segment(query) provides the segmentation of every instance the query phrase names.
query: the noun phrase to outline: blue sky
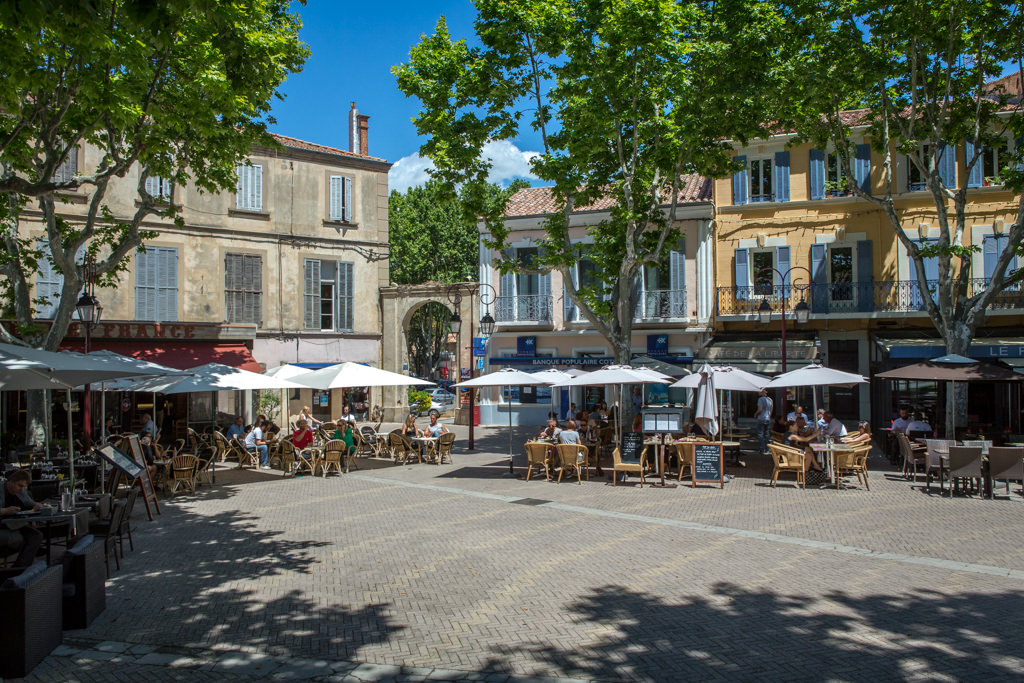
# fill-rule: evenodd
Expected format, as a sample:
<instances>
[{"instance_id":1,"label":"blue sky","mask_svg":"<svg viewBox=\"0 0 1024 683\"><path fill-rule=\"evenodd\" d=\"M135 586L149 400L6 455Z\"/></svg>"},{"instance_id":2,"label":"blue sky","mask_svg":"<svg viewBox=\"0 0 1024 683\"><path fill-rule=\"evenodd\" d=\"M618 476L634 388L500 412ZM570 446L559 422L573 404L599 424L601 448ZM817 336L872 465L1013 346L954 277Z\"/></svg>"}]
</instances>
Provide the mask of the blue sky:
<instances>
[{"instance_id":1,"label":"blue sky","mask_svg":"<svg viewBox=\"0 0 1024 683\"><path fill-rule=\"evenodd\" d=\"M418 101L406 98L397 88L390 67L407 61L410 46L419 42L421 34L431 34L439 17L445 15L453 37L472 37L473 6L469 0L450 0L443 2L396 0L387 3L322 0L308 0L306 7L296 4L295 9L303 19L301 37L312 51L303 71L288 78L282 87L287 99L274 105L273 114L277 121L271 128L273 132L344 149L348 148L348 114L351 102L355 101L360 113L369 115L369 153L394 163L390 179L392 189L402 190L425 179L425 162L416 155L421 143L411 119L418 112ZM527 157L516 145L504 143L489 149L495 168L493 180L509 181L528 172ZM529 149L533 140L515 140L520 147Z\"/></svg>"}]
</instances>

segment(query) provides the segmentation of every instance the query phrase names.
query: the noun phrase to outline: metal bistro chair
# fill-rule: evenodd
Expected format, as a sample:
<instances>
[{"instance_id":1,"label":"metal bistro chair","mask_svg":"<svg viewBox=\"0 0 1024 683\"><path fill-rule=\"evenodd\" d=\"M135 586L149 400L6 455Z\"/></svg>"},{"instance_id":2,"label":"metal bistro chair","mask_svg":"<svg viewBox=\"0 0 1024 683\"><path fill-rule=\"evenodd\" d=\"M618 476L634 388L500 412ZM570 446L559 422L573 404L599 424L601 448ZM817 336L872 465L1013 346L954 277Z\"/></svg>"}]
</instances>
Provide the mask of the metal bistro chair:
<instances>
[{"instance_id":1,"label":"metal bistro chair","mask_svg":"<svg viewBox=\"0 0 1024 683\"><path fill-rule=\"evenodd\" d=\"M926 446L912 444L906 434L900 433L897 436L901 455L903 459L903 473L905 477L908 471L913 470L914 481L917 481L918 466L924 467L926 464Z\"/></svg>"},{"instance_id":2,"label":"metal bistro chair","mask_svg":"<svg viewBox=\"0 0 1024 683\"><path fill-rule=\"evenodd\" d=\"M956 441L937 439L928 439L926 442L926 461L925 465L926 479L926 486L930 488L933 472L937 474L940 485L940 491L943 491L943 477L945 469L941 459L948 456L949 446L956 446Z\"/></svg>"},{"instance_id":3,"label":"metal bistro chair","mask_svg":"<svg viewBox=\"0 0 1024 683\"><path fill-rule=\"evenodd\" d=\"M949 463L950 497L952 497L955 486L954 482L958 479L975 479L980 480L982 476L982 449L978 447L950 446L949 451Z\"/></svg>"},{"instance_id":4,"label":"metal bistro chair","mask_svg":"<svg viewBox=\"0 0 1024 683\"><path fill-rule=\"evenodd\" d=\"M1005 482L1008 496L1010 491L1010 481L1014 480L1024 482L1024 447L991 447L988 454L990 475L993 485L993 496L995 482L1001 480Z\"/></svg>"},{"instance_id":5,"label":"metal bistro chair","mask_svg":"<svg viewBox=\"0 0 1024 683\"><path fill-rule=\"evenodd\" d=\"M550 476L548 468L548 461L549 445L545 443L535 442L527 442L525 445L528 469L526 475L526 481L529 481L532 471L534 467L540 467L544 473L546 480L550 481Z\"/></svg>"}]
</instances>

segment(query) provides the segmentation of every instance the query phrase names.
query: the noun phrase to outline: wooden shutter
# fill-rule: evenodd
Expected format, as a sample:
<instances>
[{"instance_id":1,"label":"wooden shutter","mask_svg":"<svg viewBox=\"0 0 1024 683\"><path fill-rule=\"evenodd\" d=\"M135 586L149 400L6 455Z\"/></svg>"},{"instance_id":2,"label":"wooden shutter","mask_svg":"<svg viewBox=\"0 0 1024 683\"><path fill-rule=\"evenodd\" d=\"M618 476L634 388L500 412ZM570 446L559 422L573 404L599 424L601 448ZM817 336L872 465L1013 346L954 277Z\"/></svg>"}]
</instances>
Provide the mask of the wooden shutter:
<instances>
[{"instance_id":1,"label":"wooden shutter","mask_svg":"<svg viewBox=\"0 0 1024 683\"><path fill-rule=\"evenodd\" d=\"M53 318L59 303L59 299L63 285L63 274L58 272L48 253L49 249L48 240L43 239L37 242L37 248L44 252L37 262L36 299L46 299L48 303L41 303L37 305L36 318Z\"/></svg>"},{"instance_id":2,"label":"wooden shutter","mask_svg":"<svg viewBox=\"0 0 1024 683\"><path fill-rule=\"evenodd\" d=\"M809 153L809 189L810 193L809 198L812 200L819 200L824 198L825 192L825 152L822 150L812 149Z\"/></svg>"},{"instance_id":3,"label":"wooden shutter","mask_svg":"<svg viewBox=\"0 0 1024 683\"><path fill-rule=\"evenodd\" d=\"M353 331L354 304L353 281L353 262L339 262L337 269L337 296L338 304L337 308L336 325L337 331L349 332Z\"/></svg>"},{"instance_id":4,"label":"wooden shutter","mask_svg":"<svg viewBox=\"0 0 1024 683\"><path fill-rule=\"evenodd\" d=\"M248 322L260 325L262 322L262 257L258 255L246 255L245 260L246 267L244 284L246 292L245 317L247 323Z\"/></svg>"},{"instance_id":5,"label":"wooden shutter","mask_svg":"<svg viewBox=\"0 0 1024 683\"><path fill-rule=\"evenodd\" d=\"M812 312L823 313L828 312L828 285L826 267L827 249L825 244L812 244L811 249L811 271L812 279L811 308Z\"/></svg>"},{"instance_id":6,"label":"wooden shutter","mask_svg":"<svg viewBox=\"0 0 1024 683\"><path fill-rule=\"evenodd\" d=\"M352 179L348 177L344 177L343 182L343 195L342 195L344 211L343 216L344 221L348 223L352 223L353 192Z\"/></svg>"},{"instance_id":7,"label":"wooden shutter","mask_svg":"<svg viewBox=\"0 0 1024 683\"><path fill-rule=\"evenodd\" d=\"M734 276L736 300L745 300L749 298L751 282L749 271L749 251L745 248L737 248L734 252Z\"/></svg>"},{"instance_id":8,"label":"wooden shutter","mask_svg":"<svg viewBox=\"0 0 1024 683\"><path fill-rule=\"evenodd\" d=\"M135 320L152 321L156 319L156 300L151 263L152 258L151 253L147 252L137 252L135 258Z\"/></svg>"},{"instance_id":9,"label":"wooden shutter","mask_svg":"<svg viewBox=\"0 0 1024 683\"><path fill-rule=\"evenodd\" d=\"M304 259L304 329L319 329L321 261L315 259Z\"/></svg>"},{"instance_id":10,"label":"wooden shutter","mask_svg":"<svg viewBox=\"0 0 1024 683\"><path fill-rule=\"evenodd\" d=\"M563 318L564 322L573 322L576 317L576 305L570 296L568 287L563 284ZM578 263L573 265L569 272L568 277L572 278L578 289L579 285Z\"/></svg>"},{"instance_id":11,"label":"wooden shutter","mask_svg":"<svg viewBox=\"0 0 1024 683\"><path fill-rule=\"evenodd\" d=\"M177 248L163 248L158 250L157 256L159 265L158 269L159 279L158 283L157 316L156 320L162 322L172 322L177 321Z\"/></svg>"},{"instance_id":12,"label":"wooden shutter","mask_svg":"<svg viewBox=\"0 0 1024 683\"><path fill-rule=\"evenodd\" d=\"M238 182L236 186L236 208L241 210L256 211L262 211L262 165L256 164L251 165L239 164L237 168Z\"/></svg>"},{"instance_id":13,"label":"wooden shutter","mask_svg":"<svg viewBox=\"0 0 1024 683\"><path fill-rule=\"evenodd\" d=\"M345 214L343 197L344 189L343 176L330 176L330 185L329 190L330 196L329 200L330 208L330 220L335 221L343 221Z\"/></svg>"},{"instance_id":14,"label":"wooden shutter","mask_svg":"<svg viewBox=\"0 0 1024 683\"><path fill-rule=\"evenodd\" d=\"M790 154L787 150L775 153L774 159L773 180L775 194L774 201L790 201Z\"/></svg>"},{"instance_id":15,"label":"wooden shutter","mask_svg":"<svg viewBox=\"0 0 1024 683\"><path fill-rule=\"evenodd\" d=\"M670 269L669 298L671 317L686 317L685 266L685 242L680 239L676 249L671 251L669 255Z\"/></svg>"},{"instance_id":16,"label":"wooden shutter","mask_svg":"<svg viewBox=\"0 0 1024 683\"><path fill-rule=\"evenodd\" d=\"M233 254L225 254L225 320L229 323L240 322L239 301L239 281L240 279L238 271L241 265L241 260L239 255Z\"/></svg>"},{"instance_id":17,"label":"wooden shutter","mask_svg":"<svg viewBox=\"0 0 1024 683\"><path fill-rule=\"evenodd\" d=\"M251 170L253 180L252 203L249 210L258 211L262 211L262 165L252 165Z\"/></svg>"},{"instance_id":18,"label":"wooden shutter","mask_svg":"<svg viewBox=\"0 0 1024 683\"><path fill-rule=\"evenodd\" d=\"M856 246L856 256L857 310L861 312L874 311L873 266L873 246L871 240L858 240Z\"/></svg>"},{"instance_id":19,"label":"wooden shutter","mask_svg":"<svg viewBox=\"0 0 1024 683\"><path fill-rule=\"evenodd\" d=\"M248 181L248 166L239 163L236 167L236 174L237 178L236 185L236 209L246 209Z\"/></svg>"},{"instance_id":20,"label":"wooden shutter","mask_svg":"<svg viewBox=\"0 0 1024 683\"><path fill-rule=\"evenodd\" d=\"M947 188L955 187L956 181L956 157L955 148L943 142L940 145L939 158L937 159L938 171L943 185Z\"/></svg>"},{"instance_id":21,"label":"wooden shutter","mask_svg":"<svg viewBox=\"0 0 1024 683\"><path fill-rule=\"evenodd\" d=\"M853 168L854 176L854 181L863 193L870 193L871 189L870 185L871 157L870 144L861 144L856 146Z\"/></svg>"},{"instance_id":22,"label":"wooden shutter","mask_svg":"<svg viewBox=\"0 0 1024 683\"><path fill-rule=\"evenodd\" d=\"M970 166L973 160L975 165L969 169L967 187L974 188L981 187L983 184L984 160L980 154L975 162L975 155L977 152L975 143L972 139L965 140L965 167Z\"/></svg>"},{"instance_id":23,"label":"wooden shutter","mask_svg":"<svg viewBox=\"0 0 1024 683\"><path fill-rule=\"evenodd\" d=\"M515 277L513 272L507 272L500 275L499 288L499 299L500 305L496 306L496 312L499 321L509 321L513 320L513 313L515 309ZM504 260L510 260L512 257L512 249L506 249L503 254Z\"/></svg>"},{"instance_id":24,"label":"wooden shutter","mask_svg":"<svg viewBox=\"0 0 1024 683\"><path fill-rule=\"evenodd\" d=\"M743 165L742 169L736 172L733 176L733 201L734 205L745 205L748 201L748 190L749 184L747 178L746 156L736 156L733 161Z\"/></svg>"},{"instance_id":25,"label":"wooden shutter","mask_svg":"<svg viewBox=\"0 0 1024 683\"><path fill-rule=\"evenodd\" d=\"M997 260L1009 244L1009 237L1006 235L989 235L984 238L983 246L984 268L984 277L987 285L994 275ZM1015 254L1010 260L1004 273L1008 273L1016 269L1016 262L1017 258Z\"/></svg>"},{"instance_id":26,"label":"wooden shutter","mask_svg":"<svg viewBox=\"0 0 1024 683\"><path fill-rule=\"evenodd\" d=\"M789 288L791 281L791 276L788 272L790 268L790 246L776 246L776 267L779 272L774 274L774 284L781 289L778 295L785 298L789 296ZM779 273L785 274L785 280L780 279Z\"/></svg>"},{"instance_id":27,"label":"wooden shutter","mask_svg":"<svg viewBox=\"0 0 1024 683\"><path fill-rule=\"evenodd\" d=\"M53 181L60 183L71 181L78 170L77 164L78 158L78 152L77 148L71 148L67 156L56 169L52 178Z\"/></svg>"}]
</instances>

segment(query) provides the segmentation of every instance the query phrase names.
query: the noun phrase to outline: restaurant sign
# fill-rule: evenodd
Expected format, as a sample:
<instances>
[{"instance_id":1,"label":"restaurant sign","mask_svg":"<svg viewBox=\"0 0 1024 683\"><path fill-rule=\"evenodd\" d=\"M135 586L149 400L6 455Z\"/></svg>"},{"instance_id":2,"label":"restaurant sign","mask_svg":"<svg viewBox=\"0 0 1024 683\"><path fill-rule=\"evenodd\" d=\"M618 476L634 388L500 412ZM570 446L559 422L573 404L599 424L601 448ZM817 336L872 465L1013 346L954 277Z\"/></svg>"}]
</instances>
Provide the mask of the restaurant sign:
<instances>
[{"instance_id":1,"label":"restaurant sign","mask_svg":"<svg viewBox=\"0 0 1024 683\"><path fill-rule=\"evenodd\" d=\"M251 340L255 338L256 326L251 324L166 323L130 322L111 321L99 323L92 328L91 339L159 340L170 341L213 340ZM69 325L67 338L84 338L84 331L79 323L73 322Z\"/></svg>"},{"instance_id":2,"label":"restaurant sign","mask_svg":"<svg viewBox=\"0 0 1024 683\"><path fill-rule=\"evenodd\" d=\"M491 366L561 366L600 367L616 363L614 357L556 357L531 357L527 358L515 357L500 357L488 359ZM692 363L693 358L688 356L667 356L658 359L671 363Z\"/></svg>"}]
</instances>

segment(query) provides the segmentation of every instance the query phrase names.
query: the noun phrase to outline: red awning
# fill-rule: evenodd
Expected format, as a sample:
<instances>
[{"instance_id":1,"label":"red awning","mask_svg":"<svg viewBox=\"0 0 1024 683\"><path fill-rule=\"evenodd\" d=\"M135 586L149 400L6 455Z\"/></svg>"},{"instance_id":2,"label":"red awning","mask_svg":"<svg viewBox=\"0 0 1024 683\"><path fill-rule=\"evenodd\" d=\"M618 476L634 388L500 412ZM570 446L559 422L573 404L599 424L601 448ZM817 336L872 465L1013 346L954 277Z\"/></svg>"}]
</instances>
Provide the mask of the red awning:
<instances>
[{"instance_id":1,"label":"red awning","mask_svg":"<svg viewBox=\"0 0 1024 683\"><path fill-rule=\"evenodd\" d=\"M92 350L108 350L124 355L161 364L178 369L186 369L213 362L254 372L262 372L260 365L256 362L249 349L242 343L230 343L210 341L172 342L158 342L142 345L138 342L132 341L103 340L92 340L90 346ZM62 348L82 352L84 344L81 340L70 339L61 344Z\"/></svg>"}]
</instances>

